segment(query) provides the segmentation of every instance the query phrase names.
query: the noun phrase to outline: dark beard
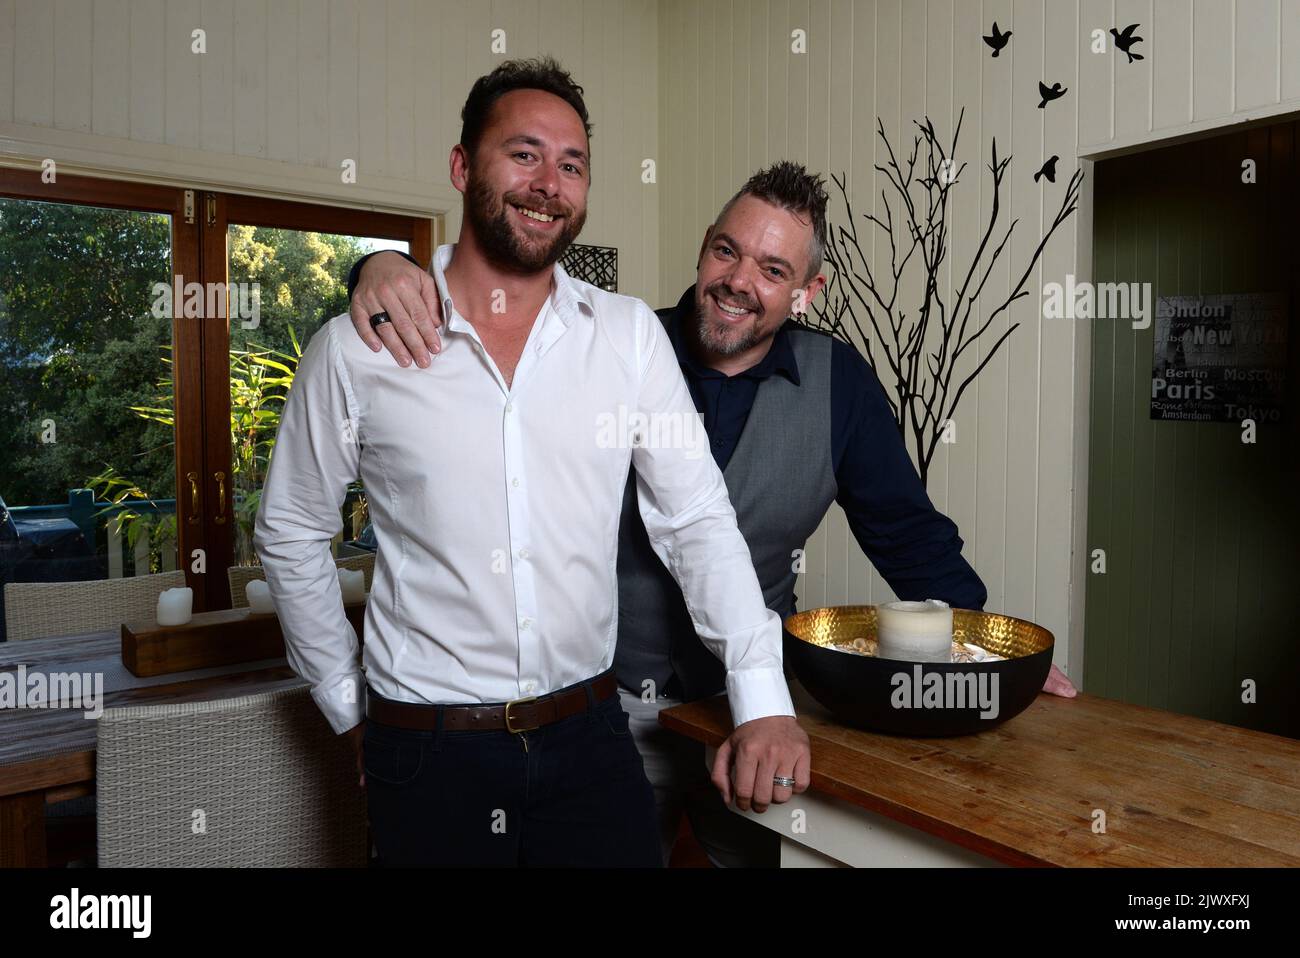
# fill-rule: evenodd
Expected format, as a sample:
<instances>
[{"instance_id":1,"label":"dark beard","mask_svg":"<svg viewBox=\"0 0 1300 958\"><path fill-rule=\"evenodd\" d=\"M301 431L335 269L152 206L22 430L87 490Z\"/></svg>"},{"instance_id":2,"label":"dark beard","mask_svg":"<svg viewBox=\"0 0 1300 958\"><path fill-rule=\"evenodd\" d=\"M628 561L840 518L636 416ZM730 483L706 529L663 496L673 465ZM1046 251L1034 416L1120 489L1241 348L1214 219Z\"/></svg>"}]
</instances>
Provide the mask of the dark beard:
<instances>
[{"instance_id":1,"label":"dark beard","mask_svg":"<svg viewBox=\"0 0 1300 958\"><path fill-rule=\"evenodd\" d=\"M484 253L491 262L506 270L523 273L535 273L550 267L559 261L580 232L585 222L585 211L576 215L564 214L562 229L546 247L522 243L510 223L506 206L511 201L508 194L504 202L499 203L490 186L480 178L470 174L464 206L465 214Z\"/></svg>"}]
</instances>

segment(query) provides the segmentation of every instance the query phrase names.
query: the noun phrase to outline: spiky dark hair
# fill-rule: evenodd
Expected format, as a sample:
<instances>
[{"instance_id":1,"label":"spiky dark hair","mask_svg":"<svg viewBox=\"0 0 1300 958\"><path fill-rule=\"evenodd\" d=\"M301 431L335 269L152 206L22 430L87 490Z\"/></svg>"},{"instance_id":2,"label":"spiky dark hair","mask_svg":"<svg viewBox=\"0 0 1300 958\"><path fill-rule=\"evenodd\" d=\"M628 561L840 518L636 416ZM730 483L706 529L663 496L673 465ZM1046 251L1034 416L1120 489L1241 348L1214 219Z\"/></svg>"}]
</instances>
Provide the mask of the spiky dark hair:
<instances>
[{"instance_id":1,"label":"spiky dark hair","mask_svg":"<svg viewBox=\"0 0 1300 958\"><path fill-rule=\"evenodd\" d=\"M813 234L810 251L810 266L805 282L819 272L826 247L826 210L828 199L823 178L811 173L802 165L789 161L780 161L753 174L733 197L724 205L715 222L720 222L732 206L743 196L753 196L797 215L811 220Z\"/></svg>"}]
</instances>

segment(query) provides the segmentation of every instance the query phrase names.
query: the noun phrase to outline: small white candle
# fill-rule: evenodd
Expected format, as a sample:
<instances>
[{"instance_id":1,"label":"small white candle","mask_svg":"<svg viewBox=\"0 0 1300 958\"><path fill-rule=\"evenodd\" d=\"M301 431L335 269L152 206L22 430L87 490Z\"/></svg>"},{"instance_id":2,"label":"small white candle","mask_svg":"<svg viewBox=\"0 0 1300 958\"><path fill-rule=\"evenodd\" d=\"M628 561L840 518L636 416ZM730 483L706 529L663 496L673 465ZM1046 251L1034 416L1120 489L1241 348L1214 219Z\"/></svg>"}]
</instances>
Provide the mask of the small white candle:
<instances>
[{"instance_id":1,"label":"small white candle","mask_svg":"<svg viewBox=\"0 0 1300 958\"><path fill-rule=\"evenodd\" d=\"M271 598L268 584L263 580L251 580L246 587L246 597L250 611L257 614L274 613L275 609Z\"/></svg>"},{"instance_id":2,"label":"small white candle","mask_svg":"<svg viewBox=\"0 0 1300 958\"><path fill-rule=\"evenodd\" d=\"M340 568L338 574L343 602L347 604L365 601L365 587L364 572L360 570L352 570Z\"/></svg>"},{"instance_id":3,"label":"small white candle","mask_svg":"<svg viewBox=\"0 0 1300 958\"><path fill-rule=\"evenodd\" d=\"M933 599L922 602L906 601L887 603L877 606L877 657L918 662L950 662L952 653L953 623L952 609L945 603Z\"/></svg>"},{"instance_id":4,"label":"small white candle","mask_svg":"<svg viewBox=\"0 0 1300 958\"><path fill-rule=\"evenodd\" d=\"M192 616L192 590L188 587L169 588L159 594L156 616L157 624L161 626L183 625L189 622Z\"/></svg>"}]
</instances>

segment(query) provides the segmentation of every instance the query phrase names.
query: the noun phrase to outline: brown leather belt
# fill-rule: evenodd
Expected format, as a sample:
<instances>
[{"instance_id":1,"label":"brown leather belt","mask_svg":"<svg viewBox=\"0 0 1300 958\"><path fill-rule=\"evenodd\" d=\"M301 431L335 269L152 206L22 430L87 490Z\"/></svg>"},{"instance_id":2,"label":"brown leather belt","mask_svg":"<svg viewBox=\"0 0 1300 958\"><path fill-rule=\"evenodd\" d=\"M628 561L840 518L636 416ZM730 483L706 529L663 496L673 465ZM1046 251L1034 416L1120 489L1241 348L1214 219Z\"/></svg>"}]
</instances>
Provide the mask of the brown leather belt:
<instances>
[{"instance_id":1,"label":"brown leather belt","mask_svg":"<svg viewBox=\"0 0 1300 958\"><path fill-rule=\"evenodd\" d=\"M408 729L433 731L437 729L438 709L443 709L442 729L452 731L477 730L503 730L515 733L534 730L588 710L588 698L584 687L581 684L540 697L527 697L500 704L466 705L434 705L397 702L381 698L367 690L366 717L382 724ZM617 693L617 681L612 669L590 681L595 703L604 701Z\"/></svg>"}]
</instances>

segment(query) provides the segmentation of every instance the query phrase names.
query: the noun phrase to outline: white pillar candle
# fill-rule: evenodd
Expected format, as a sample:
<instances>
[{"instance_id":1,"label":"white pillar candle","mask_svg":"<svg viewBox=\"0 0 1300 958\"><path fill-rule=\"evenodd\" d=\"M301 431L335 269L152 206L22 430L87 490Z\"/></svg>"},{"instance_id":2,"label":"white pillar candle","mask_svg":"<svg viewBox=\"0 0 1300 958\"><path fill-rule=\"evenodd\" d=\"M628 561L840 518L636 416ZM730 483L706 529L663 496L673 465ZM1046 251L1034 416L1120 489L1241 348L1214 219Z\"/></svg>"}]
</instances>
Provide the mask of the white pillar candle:
<instances>
[{"instance_id":1,"label":"white pillar candle","mask_svg":"<svg viewBox=\"0 0 1300 958\"><path fill-rule=\"evenodd\" d=\"M157 624L161 626L171 626L187 624L192 618L192 590L188 587L181 587L167 589L160 593L158 599L156 616Z\"/></svg>"},{"instance_id":2,"label":"white pillar candle","mask_svg":"<svg viewBox=\"0 0 1300 958\"><path fill-rule=\"evenodd\" d=\"M263 580L251 580L246 587L246 596L250 612L258 614L274 613L275 609L271 598L268 584Z\"/></svg>"},{"instance_id":3,"label":"white pillar candle","mask_svg":"<svg viewBox=\"0 0 1300 958\"><path fill-rule=\"evenodd\" d=\"M352 570L340 568L338 574L343 601L346 604L365 601L365 587L364 572L360 570Z\"/></svg>"},{"instance_id":4,"label":"white pillar candle","mask_svg":"<svg viewBox=\"0 0 1300 958\"><path fill-rule=\"evenodd\" d=\"M905 601L886 603L877 607L877 657L918 662L950 662L952 653L953 617L951 607L938 600L927 600L923 602Z\"/></svg>"}]
</instances>

